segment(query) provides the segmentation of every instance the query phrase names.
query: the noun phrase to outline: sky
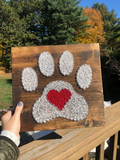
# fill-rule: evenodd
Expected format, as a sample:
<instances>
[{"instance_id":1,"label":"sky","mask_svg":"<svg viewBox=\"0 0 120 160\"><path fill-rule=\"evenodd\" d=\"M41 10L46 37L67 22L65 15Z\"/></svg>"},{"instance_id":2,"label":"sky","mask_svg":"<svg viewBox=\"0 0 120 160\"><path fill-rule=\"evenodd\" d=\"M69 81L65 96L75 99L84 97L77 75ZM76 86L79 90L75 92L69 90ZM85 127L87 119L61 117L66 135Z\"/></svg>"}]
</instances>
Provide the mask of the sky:
<instances>
[{"instance_id":1,"label":"sky","mask_svg":"<svg viewBox=\"0 0 120 160\"><path fill-rule=\"evenodd\" d=\"M120 0L81 0L80 4L79 5L84 7L85 9L86 6L91 7L93 6L93 4L98 2L100 4L104 3L107 7L109 12L110 11L113 9L115 10L115 13L117 13L117 18L120 18Z\"/></svg>"}]
</instances>

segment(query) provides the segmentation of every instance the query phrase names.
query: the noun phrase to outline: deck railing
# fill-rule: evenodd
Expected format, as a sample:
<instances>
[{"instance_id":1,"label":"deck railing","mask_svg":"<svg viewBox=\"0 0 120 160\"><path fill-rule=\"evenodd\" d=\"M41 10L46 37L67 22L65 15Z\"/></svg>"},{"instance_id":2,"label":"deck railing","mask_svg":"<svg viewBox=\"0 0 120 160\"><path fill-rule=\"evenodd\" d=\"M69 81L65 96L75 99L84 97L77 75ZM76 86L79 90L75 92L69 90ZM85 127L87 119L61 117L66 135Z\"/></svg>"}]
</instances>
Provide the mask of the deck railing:
<instances>
[{"instance_id":1,"label":"deck railing","mask_svg":"<svg viewBox=\"0 0 120 160\"><path fill-rule=\"evenodd\" d=\"M108 156L107 160L116 160L116 156L118 160L120 160L120 156L118 139L118 135L120 128L120 102L118 102L105 109L105 126L103 127L86 128L72 129L57 130L56 133L57 134L63 137L59 139L38 140L32 142L20 147L20 155L19 160L79 160L77 159L84 160L88 160L88 153L94 148L96 148L96 154L95 159L98 160L104 160L104 143L106 139L110 138L109 148L108 152Z\"/></svg>"}]
</instances>

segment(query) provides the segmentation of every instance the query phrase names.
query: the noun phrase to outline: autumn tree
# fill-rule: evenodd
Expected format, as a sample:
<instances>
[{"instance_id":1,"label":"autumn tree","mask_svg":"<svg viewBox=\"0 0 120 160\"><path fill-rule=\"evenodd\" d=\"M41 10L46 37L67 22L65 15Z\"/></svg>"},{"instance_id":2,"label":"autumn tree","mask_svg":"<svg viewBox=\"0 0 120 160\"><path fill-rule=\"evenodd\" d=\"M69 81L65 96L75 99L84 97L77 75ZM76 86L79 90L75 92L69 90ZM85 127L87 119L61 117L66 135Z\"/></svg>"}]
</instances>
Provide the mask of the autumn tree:
<instances>
[{"instance_id":1,"label":"autumn tree","mask_svg":"<svg viewBox=\"0 0 120 160\"><path fill-rule=\"evenodd\" d=\"M95 9L91 8L85 8L84 10L84 14L89 17L88 21L85 23L84 24L84 25L88 25L90 26L87 30L86 28L86 32L85 30L86 34L82 36L76 36L75 39L78 43L99 43L101 44L105 42L104 33L103 29L104 23L101 18L101 14L99 10L97 12ZM78 29L77 34L79 31Z\"/></svg>"},{"instance_id":2,"label":"autumn tree","mask_svg":"<svg viewBox=\"0 0 120 160\"><path fill-rule=\"evenodd\" d=\"M3 47L0 43L0 66L2 66L2 59L3 51Z\"/></svg>"}]
</instances>

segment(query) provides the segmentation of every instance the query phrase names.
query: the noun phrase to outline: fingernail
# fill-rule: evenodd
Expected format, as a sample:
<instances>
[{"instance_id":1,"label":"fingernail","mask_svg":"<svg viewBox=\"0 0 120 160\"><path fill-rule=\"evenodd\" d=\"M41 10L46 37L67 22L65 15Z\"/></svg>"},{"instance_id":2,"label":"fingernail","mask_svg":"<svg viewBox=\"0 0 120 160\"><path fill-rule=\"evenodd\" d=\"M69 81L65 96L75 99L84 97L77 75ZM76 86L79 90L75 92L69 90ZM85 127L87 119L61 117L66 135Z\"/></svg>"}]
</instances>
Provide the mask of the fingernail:
<instances>
[{"instance_id":1,"label":"fingernail","mask_svg":"<svg viewBox=\"0 0 120 160\"><path fill-rule=\"evenodd\" d=\"M19 101L18 106L22 106L22 102L20 102Z\"/></svg>"}]
</instances>

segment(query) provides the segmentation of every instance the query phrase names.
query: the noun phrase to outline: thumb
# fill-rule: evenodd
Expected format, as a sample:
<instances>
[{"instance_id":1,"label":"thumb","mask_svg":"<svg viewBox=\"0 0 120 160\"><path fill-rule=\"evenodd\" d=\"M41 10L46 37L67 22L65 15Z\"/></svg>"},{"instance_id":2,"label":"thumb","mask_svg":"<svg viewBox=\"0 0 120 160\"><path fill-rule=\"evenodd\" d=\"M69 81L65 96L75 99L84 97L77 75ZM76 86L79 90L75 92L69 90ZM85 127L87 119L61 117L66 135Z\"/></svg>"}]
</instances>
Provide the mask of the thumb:
<instances>
[{"instance_id":1,"label":"thumb","mask_svg":"<svg viewBox=\"0 0 120 160\"><path fill-rule=\"evenodd\" d=\"M23 109L23 103L20 101L17 105L15 109L15 111L14 116L15 116L19 117Z\"/></svg>"}]
</instances>

